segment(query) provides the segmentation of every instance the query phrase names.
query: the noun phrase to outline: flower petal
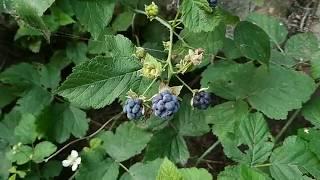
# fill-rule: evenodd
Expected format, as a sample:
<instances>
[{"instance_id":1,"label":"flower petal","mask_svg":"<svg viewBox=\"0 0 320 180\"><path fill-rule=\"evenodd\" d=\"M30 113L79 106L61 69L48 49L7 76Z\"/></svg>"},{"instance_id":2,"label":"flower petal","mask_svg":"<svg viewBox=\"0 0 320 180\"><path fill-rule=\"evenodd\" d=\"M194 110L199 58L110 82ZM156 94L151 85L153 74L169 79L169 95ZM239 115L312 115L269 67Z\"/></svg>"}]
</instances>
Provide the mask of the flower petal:
<instances>
[{"instance_id":1,"label":"flower petal","mask_svg":"<svg viewBox=\"0 0 320 180\"><path fill-rule=\"evenodd\" d=\"M72 150L70 155L72 159L73 158L74 159L78 157L78 152L76 150Z\"/></svg>"},{"instance_id":2,"label":"flower petal","mask_svg":"<svg viewBox=\"0 0 320 180\"><path fill-rule=\"evenodd\" d=\"M72 171L76 171L78 167L78 164L74 163L72 166Z\"/></svg>"},{"instance_id":3,"label":"flower petal","mask_svg":"<svg viewBox=\"0 0 320 180\"><path fill-rule=\"evenodd\" d=\"M69 160L63 160L62 163L63 167L69 167L71 165L71 161Z\"/></svg>"},{"instance_id":4,"label":"flower petal","mask_svg":"<svg viewBox=\"0 0 320 180\"><path fill-rule=\"evenodd\" d=\"M81 164L81 157L78 157L74 162L73 164L77 164L77 165Z\"/></svg>"}]
</instances>

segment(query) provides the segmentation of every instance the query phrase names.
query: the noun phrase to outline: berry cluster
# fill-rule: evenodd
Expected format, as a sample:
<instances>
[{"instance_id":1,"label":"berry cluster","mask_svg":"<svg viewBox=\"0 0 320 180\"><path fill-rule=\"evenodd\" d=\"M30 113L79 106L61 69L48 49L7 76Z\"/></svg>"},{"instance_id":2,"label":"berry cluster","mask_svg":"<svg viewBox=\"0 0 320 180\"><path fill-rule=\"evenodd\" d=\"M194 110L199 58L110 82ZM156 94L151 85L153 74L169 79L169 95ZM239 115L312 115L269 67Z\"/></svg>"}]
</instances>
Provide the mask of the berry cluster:
<instances>
[{"instance_id":1,"label":"berry cluster","mask_svg":"<svg viewBox=\"0 0 320 180\"><path fill-rule=\"evenodd\" d=\"M152 99L152 108L154 115L159 117L163 119L166 119L170 117L178 111L180 107L178 97L168 90L165 90L155 95ZM123 112L127 114L128 119L139 119L144 113L144 111L143 100L138 98L128 98L123 108ZM207 109L213 102L213 98L210 93L200 90L194 94L194 96L192 99L192 106L198 109L203 110Z\"/></svg>"},{"instance_id":2,"label":"berry cluster","mask_svg":"<svg viewBox=\"0 0 320 180\"><path fill-rule=\"evenodd\" d=\"M139 119L143 114L143 101L141 99L137 99L129 98L126 102L123 109L123 112L127 114L128 119Z\"/></svg>"},{"instance_id":3,"label":"berry cluster","mask_svg":"<svg viewBox=\"0 0 320 180\"><path fill-rule=\"evenodd\" d=\"M178 110L180 106L177 96L173 95L171 92L166 90L156 95L152 100L152 108L153 110L155 115L162 118L167 118L171 116L178 111Z\"/></svg>"},{"instance_id":4,"label":"berry cluster","mask_svg":"<svg viewBox=\"0 0 320 180\"><path fill-rule=\"evenodd\" d=\"M207 109L210 105L212 101L212 99L210 93L203 91L199 91L201 92L196 92L192 100L192 103L193 107L200 109Z\"/></svg>"},{"instance_id":5,"label":"berry cluster","mask_svg":"<svg viewBox=\"0 0 320 180\"><path fill-rule=\"evenodd\" d=\"M218 0L208 0L208 2L211 8L212 7L213 8L217 6L218 2Z\"/></svg>"}]
</instances>

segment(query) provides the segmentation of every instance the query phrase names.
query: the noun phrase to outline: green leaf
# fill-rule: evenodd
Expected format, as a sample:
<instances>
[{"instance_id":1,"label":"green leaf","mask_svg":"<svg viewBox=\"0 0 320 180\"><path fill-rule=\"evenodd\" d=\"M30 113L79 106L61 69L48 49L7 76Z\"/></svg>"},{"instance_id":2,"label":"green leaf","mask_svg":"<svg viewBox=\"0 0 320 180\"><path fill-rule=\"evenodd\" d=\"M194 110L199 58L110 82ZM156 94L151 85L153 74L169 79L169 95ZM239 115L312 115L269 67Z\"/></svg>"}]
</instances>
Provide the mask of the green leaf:
<instances>
[{"instance_id":1,"label":"green leaf","mask_svg":"<svg viewBox=\"0 0 320 180\"><path fill-rule=\"evenodd\" d=\"M87 52L87 45L85 43L81 42L76 42L78 43L69 43L66 50L66 54L68 58L68 59L72 60L76 65L89 60L86 54Z\"/></svg>"},{"instance_id":2,"label":"green leaf","mask_svg":"<svg viewBox=\"0 0 320 180\"><path fill-rule=\"evenodd\" d=\"M129 39L122 35L115 35L117 36L110 35L106 35L105 38L106 46L106 50L111 53L113 57L119 57L127 59L133 59L133 54L135 54L135 47L134 45Z\"/></svg>"},{"instance_id":3,"label":"green leaf","mask_svg":"<svg viewBox=\"0 0 320 180\"><path fill-rule=\"evenodd\" d=\"M47 9L52 5L55 0L46 0L36 1L20 0L16 0L14 1L18 4L16 5L29 5L34 8L34 9L38 16L42 16Z\"/></svg>"},{"instance_id":4,"label":"green leaf","mask_svg":"<svg viewBox=\"0 0 320 180\"><path fill-rule=\"evenodd\" d=\"M33 153L33 149L29 146L25 145L18 146L16 150L11 150L7 155L8 159L12 162L16 162L19 166L20 165L24 164L32 160Z\"/></svg>"},{"instance_id":5,"label":"green leaf","mask_svg":"<svg viewBox=\"0 0 320 180\"><path fill-rule=\"evenodd\" d=\"M42 162L44 159L45 158L49 156L57 150L57 147L52 143L48 141L44 141L37 144L34 149L32 160L38 163Z\"/></svg>"},{"instance_id":6,"label":"green leaf","mask_svg":"<svg viewBox=\"0 0 320 180\"><path fill-rule=\"evenodd\" d=\"M268 69L266 66L261 66L257 68L251 63L244 64L226 63L218 63L207 68L202 75L203 78L201 82L202 87L209 87L212 92L224 98L232 100L243 99L247 99L252 107L262 112L270 118L277 119L285 119L290 110L301 108L302 104L308 100L315 89L315 85L312 79L302 72L298 72L275 65L271 65Z\"/></svg>"},{"instance_id":7,"label":"green leaf","mask_svg":"<svg viewBox=\"0 0 320 180\"><path fill-rule=\"evenodd\" d=\"M47 178L47 179L59 176L60 172L61 174L62 168L62 163L59 161L51 161L47 162L44 166L42 170L42 174L43 178Z\"/></svg>"},{"instance_id":8,"label":"green leaf","mask_svg":"<svg viewBox=\"0 0 320 180\"><path fill-rule=\"evenodd\" d=\"M247 166L243 165L239 165L235 166L227 166L224 171L220 172L218 176L218 180L272 180L267 175L262 172L258 171L257 169L251 168Z\"/></svg>"},{"instance_id":9,"label":"green leaf","mask_svg":"<svg viewBox=\"0 0 320 180\"><path fill-rule=\"evenodd\" d=\"M202 168L199 169L195 168L181 168L183 169L179 169L179 170L183 177L183 180L211 180L213 179L211 174L206 170Z\"/></svg>"},{"instance_id":10,"label":"green leaf","mask_svg":"<svg viewBox=\"0 0 320 180\"><path fill-rule=\"evenodd\" d=\"M308 147L306 142L300 138L295 136L290 136L284 141L282 146L275 149L271 156L270 160L271 164L270 171L273 178L277 180L290 180L293 176L296 179L304 179L304 174L307 172L314 176L316 179L320 179L320 161L315 155Z\"/></svg>"},{"instance_id":11,"label":"green leaf","mask_svg":"<svg viewBox=\"0 0 320 180\"><path fill-rule=\"evenodd\" d=\"M100 151L96 150L93 151L85 152L82 156L82 160L80 168L76 176L76 180L102 179L105 180L117 180L117 179L119 172L119 164L110 159L105 159Z\"/></svg>"},{"instance_id":12,"label":"green leaf","mask_svg":"<svg viewBox=\"0 0 320 180\"><path fill-rule=\"evenodd\" d=\"M223 18L222 19L222 14L221 9L217 8L213 10L211 8L206 0L189 0L187 1L183 1L181 6L182 10L182 19L184 24L188 30L195 32L199 32L203 31L207 32L212 31L219 25Z\"/></svg>"},{"instance_id":13,"label":"green leaf","mask_svg":"<svg viewBox=\"0 0 320 180\"><path fill-rule=\"evenodd\" d=\"M18 140L16 136L15 135L15 128L19 123L20 119L21 121L21 116L20 112L16 111L17 110L12 110L11 112L5 115L3 119L0 123L0 139L5 142L11 145L14 145L18 143Z\"/></svg>"},{"instance_id":14,"label":"green leaf","mask_svg":"<svg viewBox=\"0 0 320 180\"><path fill-rule=\"evenodd\" d=\"M61 80L61 71L71 63L71 61L66 57L66 53L63 51L56 51L52 57L51 56L50 61L48 64L40 66L40 80L41 84L45 86L47 88L56 89L58 86Z\"/></svg>"},{"instance_id":15,"label":"green leaf","mask_svg":"<svg viewBox=\"0 0 320 180\"><path fill-rule=\"evenodd\" d=\"M240 51L240 49L236 44L233 39L225 38L224 42L223 51L225 55L228 59L236 59L241 57L242 55Z\"/></svg>"},{"instance_id":16,"label":"green leaf","mask_svg":"<svg viewBox=\"0 0 320 180\"><path fill-rule=\"evenodd\" d=\"M272 49L271 52L270 62L276 64L283 66L285 66L289 68L294 67L297 63L292 57L288 56L284 53L280 52L277 50Z\"/></svg>"},{"instance_id":17,"label":"green leaf","mask_svg":"<svg viewBox=\"0 0 320 180\"><path fill-rule=\"evenodd\" d=\"M51 11L51 15L55 18L55 20L59 25L64 26L70 24L75 23L75 22L70 15L61 8L59 6L55 5L53 6L51 6L50 11Z\"/></svg>"},{"instance_id":18,"label":"green leaf","mask_svg":"<svg viewBox=\"0 0 320 180\"><path fill-rule=\"evenodd\" d=\"M256 13L253 13L249 15L246 20L251 22L255 24L264 30L269 36L271 40L274 43L278 45L285 41L288 34L288 31L284 24L279 20L275 18L274 17Z\"/></svg>"},{"instance_id":19,"label":"green leaf","mask_svg":"<svg viewBox=\"0 0 320 180\"><path fill-rule=\"evenodd\" d=\"M42 32L45 38L49 41L50 39L50 31L46 25L41 17L45 11L49 8L54 1L55 0L45 0L37 2L33 1L25 0L15 0L17 1L13 1L16 12L23 21L30 26Z\"/></svg>"},{"instance_id":20,"label":"green leaf","mask_svg":"<svg viewBox=\"0 0 320 180\"><path fill-rule=\"evenodd\" d=\"M152 134L145 131L137 127L134 123L130 122L127 122L122 124L117 128L115 133L113 133L109 131L105 132L102 137L101 137L104 143L103 147L111 157L115 159L116 161L121 162L126 160L135 155L139 154L145 148L147 144L150 140L152 136Z\"/></svg>"},{"instance_id":21,"label":"green leaf","mask_svg":"<svg viewBox=\"0 0 320 180\"><path fill-rule=\"evenodd\" d=\"M17 102L17 107L16 105L15 109L21 112L22 113L29 113L34 115L38 115L42 110L50 104L53 99L53 97L51 93L40 87L36 86L35 86L23 94L22 93L22 98L20 98Z\"/></svg>"},{"instance_id":22,"label":"green leaf","mask_svg":"<svg viewBox=\"0 0 320 180\"><path fill-rule=\"evenodd\" d=\"M114 34L114 33L110 27L107 27L101 32L98 38L99 39L95 39L91 38L88 43L88 50L90 54L106 54L108 57L110 54L109 49L107 49L107 46L108 42L106 42L106 36L108 36Z\"/></svg>"},{"instance_id":23,"label":"green leaf","mask_svg":"<svg viewBox=\"0 0 320 180\"><path fill-rule=\"evenodd\" d=\"M316 97L312 99L306 104L305 104L302 110L302 113L305 119L312 123L312 124L318 128L320 128L320 97Z\"/></svg>"},{"instance_id":24,"label":"green leaf","mask_svg":"<svg viewBox=\"0 0 320 180\"><path fill-rule=\"evenodd\" d=\"M286 43L285 47L285 51L287 54L289 56L299 61L307 61L312 59L313 54L320 50L319 45L319 43L316 36L312 33L301 33L303 34L298 34L290 37L290 38Z\"/></svg>"},{"instance_id":25,"label":"green leaf","mask_svg":"<svg viewBox=\"0 0 320 180\"><path fill-rule=\"evenodd\" d=\"M1 109L7 105L11 103L17 98L17 93L14 88L8 86L0 85L0 109Z\"/></svg>"},{"instance_id":26,"label":"green leaf","mask_svg":"<svg viewBox=\"0 0 320 180\"><path fill-rule=\"evenodd\" d=\"M311 73L313 78L316 79L320 79L320 51L316 52L318 53L313 54L313 56L311 58Z\"/></svg>"},{"instance_id":27,"label":"green leaf","mask_svg":"<svg viewBox=\"0 0 320 180\"><path fill-rule=\"evenodd\" d=\"M177 132L172 128L168 127L158 132L153 136L146 149L145 155L144 157L144 161L149 161L154 160L158 158L162 158L167 157L174 162L177 163L185 164L190 156L186 143L183 137Z\"/></svg>"},{"instance_id":28,"label":"green leaf","mask_svg":"<svg viewBox=\"0 0 320 180\"><path fill-rule=\"evenodd\" d=\"M303 139L308 142L308 144L310 151L314 153L320 161L320 149L318 148L320 144L320 131L316 128L305 128L303 129L299 129L298 132L298 136L302 138Z\"/></svg>"},{"instance_id":29,"label":"green leaf","mask_svg":"<svg viewBox=\"0 0 320 180\"><path fill-rule=\"evenodd\" d=\"M88 129L88 121L86 117L86 113L79 109L68 104L60 104L56 103L44 110L40 116L37 121L38 128L40 132L51 140L55 141L59 143L65 142L69 138L71 134L78 138L85 136Z\"/></svg>"},{"instance_id":30,"label":"green leaf","mask_svg":"<svg viewBox=\"0 0 320 180\"><path fill-rule=\"evenodd\" d=\"M109 23L112 17L114 9L115 3L113 0L80 0L82 1L76 0L72 0L71 2L73 9L74 12L76 16L79 20L82 25L90 32L94 39L97 39L99 35L102 31Z\"/></svg>"},{"instance_id":31,"label":"green leaf","mask_svg":"<svg viewBox=\"0 0 320 180\"><path fill-rule=\"evenodd\" d=\"M160 167L158 174L156 178L156 180L183 180L182 174L180 173L178 169L175 165L175 164L171 162L171 161L166 158L165 158Z\"/></svg>"},{"instance_id":32,"label":"green leaf","mask_svg":"<svg viewBox=\"0 0 320 180\"><path fill-rule=\"evenodd\" d=\"M118 31L126 31L130 26L131 25L134 14L133 11L125 11L123 12L117 16L113 22L112 23L112 27L113 31L117 32Z\"/></svg>"},{"instance_id":33,"label":"green leaf","mask_svg":"<svg viewBox=\"0 0 320 180\"><path fill-rule=\"evenodd\" d=\"M62 96L68 99L73 103L79 106L84 107L88 107L101 108L111 103L124 92L127 91L131 84L139 78L138 71L141 67L139 62L132 58L130 59L120 57L116 58L98 57L97 58L79 65L74 68L73 72L62 85L57 92Z\"/></svg>"},{"instance_id":34,"label":"green leaf","mask_svg":"<svg viewBox=\"0 0 320 180\"><path fill-rule=\"evenodd\" d=\"M249 108L247 104L241 100L237 102L227 102L216 106L208 111L208 115L206 118L208 124L213 124L212 131L218 138L224 148L224 152L227 156L240 162L243 161L244 155L241 151L237 148L240 136L239 131L239 127L242 120L247 118L249 112Z\"/></svg>"},{"instance_id":35,"label":"green leaf","mask_svg":"<svg viewBox=\"0 0 320 180\"><path fill-rule=\"evenodd\" d=\"M34 142L39 134L38 133L36 127L36 119L33 115L29 114L23 114L21 119L14 132L16 136L19 140L19 142L21 142L25 144L30 144Z\"/></svg>"},{"instance_id":36,"label":"green leaf","mask_svg":"<svg viewBox=\"0 0 320 180\"><path fill-rule=\"evenodd\" d=\"M250 59L259 61L260 62L268 65L269 64L270 56L270 42L269 37L264 30L259 27L256 25L246 21L245 21L238 23L235 29L234 34L234 38L235 42L240 48L240 50L244 56Z\"/></svg>"},{"instance_id":37,"label":"green leaf","mask_svg":"<svg viewBox=\"0 0 320 180\"><path fill-rule=\"evenodd\" d=\"M7 179L9 175L9 171L8 171L11 167L11 163L7 157L6 158L6 154L4 150L0 149L0 157L1 161L0 166L0 179Z\"/></svg>"},{"instance_id":38,"label":"green leaf","mask_svg":"<svg viewBox=\"0 0 320 180\"><path fill-rule=\"evenodd\" d=\"M218 51L222 49L225 37L225 32L226 28L225 25L221 24L222 25L217 26L213 31L196 33L191 30L184 30L181 34L181 35L188 44L189 45L195 48L200 48L204 49L205 53L209 55L215 55Z\"/></svg>"},{"instance_id":39,"label":"green leaf","mask_svg":"<svg viewBox=\"0 0 320 180\"><path fill-rule=\"evenodd\" d=\"M6 69L0 75L0 80L1 82L9 84L14 85L23 89L24 89L31 85L40 85L40 77L38 72L34 66L30 64L24 63L19 63L21 64L14 65Z\"/></svg>"},{"instance_id":40,"label":"green leaf","mask_svg":"<svg viewBox=\"0 0 320 180\"><path fill-rule=\"evenodd\" d=\"M244 144L248 145L249 149L245 151L245 155L241 158L243 158L242 162L245 162L252 166L263 163L264 162L268 159L272 151L274 143L270 141L272 137L269 131L268 126L262 114L258 113L253 113L255 114L251 114L246 118L242 119L242 120L239 127L240 133L239 135L241 136L240 141ZM237 137L237 132L236 135Z\"/></svg>"},{"instance_id":41,"label":"green leaf","mask_svg":"<svg viewBox=\"0 0 320 180\"><path fill-rule=\"evenodd\" d=\"M137 163L131 166L129 170L129 173L125 173L120 179L121 180L133 180L137 179L142 180L147 180L156 179L158 172L163 161L163 159L156 159L156 160L143 163Z\"/></svg>"},{"instance_id":42,"label":"green leaf","mask_svg":"<svg viewBox=\"0 0 320 180\"><path fill-rule=\"evenodd\" d=\"M173 122L178 130L180 135L183 136L200 136L210 131L210 129L206 122L205 118L206 116L206 111L196 110L198 109L193 109L190 103L192 98L188 97L184 97L180 107L179 111L174 117Z\"/></svg>"}]
</instances>

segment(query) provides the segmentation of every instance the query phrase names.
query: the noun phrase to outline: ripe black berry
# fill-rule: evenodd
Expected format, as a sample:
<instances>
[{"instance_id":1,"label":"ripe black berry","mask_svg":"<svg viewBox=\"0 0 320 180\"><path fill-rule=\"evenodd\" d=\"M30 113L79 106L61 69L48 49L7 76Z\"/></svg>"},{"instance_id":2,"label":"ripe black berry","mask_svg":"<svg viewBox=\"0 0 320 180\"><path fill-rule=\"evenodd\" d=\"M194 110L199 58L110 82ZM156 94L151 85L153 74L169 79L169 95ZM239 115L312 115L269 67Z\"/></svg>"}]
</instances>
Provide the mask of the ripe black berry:
<instances>
[{"instance_id":1,"label":"ripe black berry","mask_svg":"<svg viewBox=\"0 0 320 180\"><path fill-rule=\"evenodd\" d=\"M142 100L140 99L138 99L128 98L123 108L123 112L127 114L128 119L139 119L143 114L143 109Z\"/></svg>"},{"instance_id":2,"label":"ripe black berry","mask_svg":"<svg viewBox=\"0 0 320 180\"><path fill-rule=\"evenodd\" d=\"M203 91L199 91L201 92L196 92L192 100L192 103L193 107L200 109L207 109L210 105L212 101L212 97L211 97L210 93Z\"/></svg>"},{"instance_id":3,"label":"ripe black berry","mask_svg":"<svg viewBox=\"0 0 320 180\"><path fill-rule=\"evenodd\" d=\"M167 91L164 91L153 97L152 102L152 108L154 112L155 115L162 118L167 118L171 116L178 111L178 110L180 106L177 96L173 95L171 92Z\"/></svg>"},{"instance_id":4,"label":"ripe black berry","mask_svg":"<svg viewBox=\"0 0 320 180\"><path fill-rule=\"evenodd\" d=\"M218 0L208 0L208 2L211 8L212 7L213 8L217 6L218 2Z\"/></svg>"}]
</instances>

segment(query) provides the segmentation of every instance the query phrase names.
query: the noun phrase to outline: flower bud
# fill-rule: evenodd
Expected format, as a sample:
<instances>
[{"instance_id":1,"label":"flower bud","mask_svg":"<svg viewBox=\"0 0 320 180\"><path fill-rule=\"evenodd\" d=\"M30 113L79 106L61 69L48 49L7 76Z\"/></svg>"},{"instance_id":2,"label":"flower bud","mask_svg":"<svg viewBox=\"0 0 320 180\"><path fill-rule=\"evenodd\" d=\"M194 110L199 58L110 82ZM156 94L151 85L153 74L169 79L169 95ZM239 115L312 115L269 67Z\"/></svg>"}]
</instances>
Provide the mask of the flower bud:
<instances>
[{"instance_id":1,"label":"flower bud","mask_svg":"<svg viewBox=\"0 0 320 180\"><path fill-rule=\"evenodd\" d=\"M142 59L146 56L146 52L144 48L140 47L137 47L136 49L135 56L140 59Z\"/></svg>"}]
</instances>

